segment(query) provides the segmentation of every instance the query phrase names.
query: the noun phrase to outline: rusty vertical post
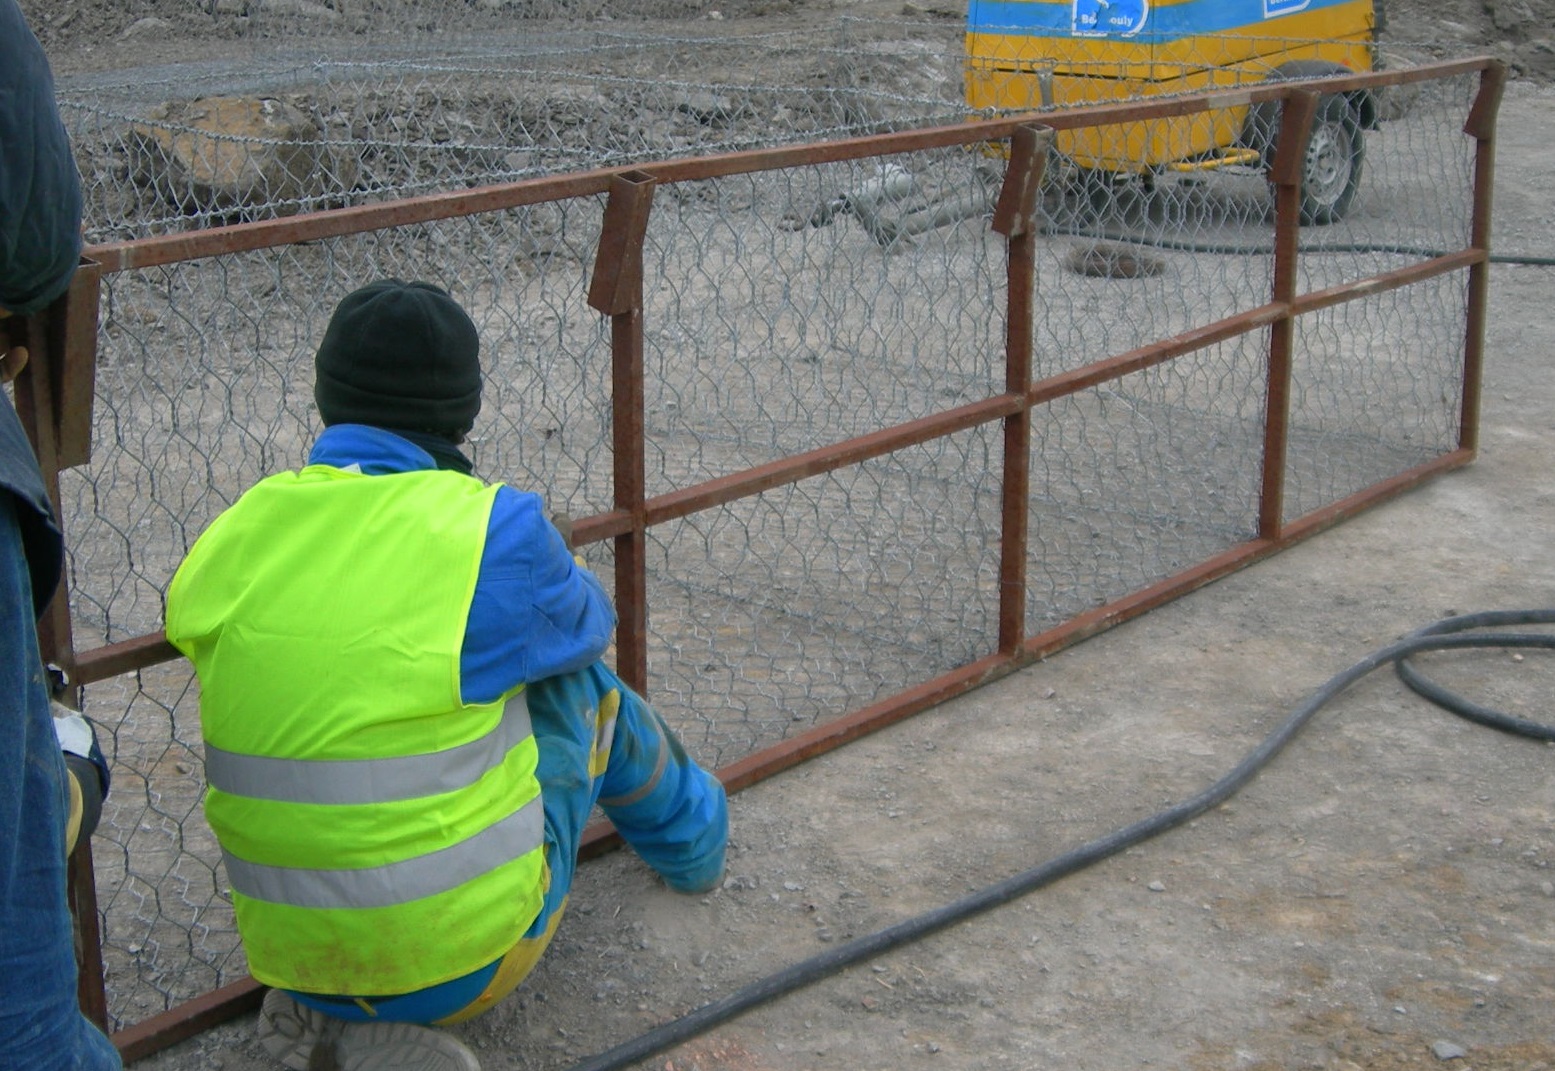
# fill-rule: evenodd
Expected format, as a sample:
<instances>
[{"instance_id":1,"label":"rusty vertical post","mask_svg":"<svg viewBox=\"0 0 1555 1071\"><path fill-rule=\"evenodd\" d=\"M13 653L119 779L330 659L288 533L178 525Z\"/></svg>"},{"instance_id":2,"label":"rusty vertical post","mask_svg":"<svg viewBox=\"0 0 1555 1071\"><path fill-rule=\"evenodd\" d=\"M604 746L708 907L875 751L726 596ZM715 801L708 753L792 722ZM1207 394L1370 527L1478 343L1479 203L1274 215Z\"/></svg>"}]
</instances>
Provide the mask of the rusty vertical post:
<instances>
[{"instance_id":1,"label":"rusty vertical post","mask_svg":"<svg viewBox=\"0 0 1555 1071\"><path fill-rule=\"evenodd\" d=\"M1295 90L1284 100L1273 165L1268 176L1275 195L1275 228L1272 301L1286 310L1270 327L1267 370L1265 427L1258 532L1260 538L1277 539L1282 531L1295 322L1291 307L1297 295L1302 181L1306 151L1319 97L1315 92Z\"/></svg>"},{"instance_id":2,"label":"rusty vertical post","mask_svg":"<svg viewBox=\"0 0 1555 1071\"><path fill-rule=\"evenodd\" d=\"M69 858L67 877L67 899L74 921L76 958L78 969L77 1000L83 1014L106 1034L109 1030L104 968L102 958L102 935L95 889L95 875L90 838L82 838Z\"/></svg>"},{"instance_id":3,"label":"rusty vertical post","mask_svg":"<svg viewBox=\"0 0 1555 1071\"><path fill-rule=\"evenodd\" d=\"M1033 377L1035 261L1037 232L1036 213L1039 192L1053 131L1046 127L1022 126L1011 135L1009 163L990 227L1007 238L1006 392L1026 397ZM1024 639L1028 545L1031 409L1029 402L1003 421L1003 466L999 598L999 653L1008 656L1016 653Z\"/></svg>"},{"instance_id":4,"label":"rusty vertical post","mask_svg":"<svg viewBox=\"0 0 1555 1071\"><path fill-rule=\"evenodd\" d=\"M92 449L91 431L95 399L97 346L102 266L83 258L65 295L48 310L50 333L50 365L58 467L60 471L89 463Z\"/></svg>"},{"instance_id":5,"label":"rusty vertical post","mask_svg":"<svg viewBox=\"0 0 1555 1071\"><path fill-rule=\"evenodd\" d=\"M1459 448L1472 452L1477 451L1489 279L1496 121L1507 77L1507 67L1498 60L1483 70L1479 90L1464 127L1464 133L1476 140L1473 182L1473 202L1470 239L1473 249L1486 253L1487 259L1470 266L1468 279L1464 362L1459 432Z\"/></svg>"},{"instance_id":6,"label":"rusty vertical post","mask_svg":"<svg viewBox=\"0 0 1555 1071\"><path fill-rule=\"evenodd\" d=\"M588 294L589 306L611 317L612 347L612 422L614 505L632 518L630 530L616 537L617 671L630 687L646 694L647 674L646 627L646 536L644 447L643 320L643 245L656 181L649 175L636 171L612 177L594 270Z\"/></svg>"}]
</instances>

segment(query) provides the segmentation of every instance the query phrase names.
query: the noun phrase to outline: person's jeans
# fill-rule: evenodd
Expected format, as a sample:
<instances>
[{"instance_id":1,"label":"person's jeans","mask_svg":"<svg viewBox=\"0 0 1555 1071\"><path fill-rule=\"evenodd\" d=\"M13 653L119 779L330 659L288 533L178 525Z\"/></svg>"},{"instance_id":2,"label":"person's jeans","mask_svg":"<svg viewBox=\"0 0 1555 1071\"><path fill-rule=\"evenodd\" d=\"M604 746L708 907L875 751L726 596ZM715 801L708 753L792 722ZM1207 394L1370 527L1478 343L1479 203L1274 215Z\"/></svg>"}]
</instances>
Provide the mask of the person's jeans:
<instances>
[{"instance_id":1,"label":"person's jeans","mask_svg":"<svg viewBox=\"0 0 1555 1071\"><path fill-rule=\"evenodd\" d=\"M65 834L69 803L65 769L54 730L32 612L31 584L23 553L12 495L0 490L0 1067L45 1071L106 1071L123 1067L115 1047L78 1010L72 921L67 908Z\"/></svg>"},{"instance_id":2,"label":"person's jeans","mask_svg":"<svg viewBox=\"0 0 1555 1071\"><path fill-rule=\"evenodd\" d=\"M291 992L298 1002L347 1021L378 1020L447 1024L474 1017L501 1000L528 974L553 935L572 884L582 833L597 803L629 845L675 889L688 892L708 891L723 873L728 823L725 790L715 777L695 764L650 706L601 663L587 669L535 682L527 687L528 708L538 751L537 778L541 786L549 882L539 916L509 955L462 978L410 994L384 997L325 997Z\"/></svg>"}]
</instances>

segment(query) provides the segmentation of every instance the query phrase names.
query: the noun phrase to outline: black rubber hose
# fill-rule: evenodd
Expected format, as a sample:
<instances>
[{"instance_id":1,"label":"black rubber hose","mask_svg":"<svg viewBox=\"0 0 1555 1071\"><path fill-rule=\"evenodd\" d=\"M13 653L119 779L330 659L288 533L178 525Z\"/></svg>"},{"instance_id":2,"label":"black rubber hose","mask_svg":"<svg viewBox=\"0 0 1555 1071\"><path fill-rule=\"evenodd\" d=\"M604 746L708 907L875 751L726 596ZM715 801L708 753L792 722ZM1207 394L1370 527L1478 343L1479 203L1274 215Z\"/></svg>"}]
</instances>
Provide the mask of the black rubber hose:
<instances>
[{"instance_id":1,"label":"black rubber hose","mask_svg":"<svg viewBox=\"0 0 1555 1071\"><path fill-rule=\"evenodd\" d=\"M1431 650L1496 647L1555 647L1555 634L1475 632L1467 630L1517 625L1555 623L1555 610L1497 611L1447 618L1417 631L1359 661L1311 694L1228 774L1188 800L1084 844L1050 860L951 903L842 944L765 977L574 1066L570 1071L615 1071L689 1040L751 1009L853 965L1011 901L1189 821L1229 798L1275 757L1320 708L1364 676L1391 661L1403 670L1408 656ZM1494 719L1464 715L1506 731L1551 740L1554 728L1490 712ZM1455 713L1462 713L1454 705L1444 704Z\"/></svg>"},{"instance_id":2,"label":"black rubber hose","mask_svg":"<svg viewBox=\"0 0 1555 1071\"><path fill-rule=\"evenodd\" d=\"M1555 740L1555 727L1493 710L1467 700L1423 675L1406 656L1398 659L1395 664L1398 675L1415 692L1457 715L1486 726L1518 735L1549 741ZM1536 611L1495 611L1444 619L1410 635L1424 637L1470 629L1544 623ZM1544 644L1510 644L1506 646L1549 646Z\"/></svg>"}]
</instances>

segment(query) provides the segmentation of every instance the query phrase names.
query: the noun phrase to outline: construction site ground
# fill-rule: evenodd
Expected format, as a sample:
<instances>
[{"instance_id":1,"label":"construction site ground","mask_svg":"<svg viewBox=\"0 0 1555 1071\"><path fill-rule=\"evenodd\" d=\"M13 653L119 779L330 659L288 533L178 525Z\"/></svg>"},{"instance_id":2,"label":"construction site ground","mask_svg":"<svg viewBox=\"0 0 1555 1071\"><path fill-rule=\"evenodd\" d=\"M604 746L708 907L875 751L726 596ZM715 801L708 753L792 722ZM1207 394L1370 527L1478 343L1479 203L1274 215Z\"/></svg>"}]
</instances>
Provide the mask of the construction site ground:
<instances>
[{"instance_id":1,"label":"construction site ground","mask_svg":"<svg viewBox=\"0 0 1555 1071\"><path fill-rule=\"evenodd\" d=\"M1450 614L1555 606L1555 314L1555 268L1503 263L1493 267L1479 460L1265 561L1037 665L737 794L727 882L710 896L677 897L625 851L584 864L557 940L532 977L497 1010L456 1030L490 1071L563 1069L822 951L951 902L1196 793L1226 772L1323 681L1401 635ZM1215 1071L1536 1071L1555 1067L1555 747L1473 725L1421 700L1384 669L1337 698L1249 787L1192 823L1031 894L800 989L634 1066L674 1071L859 1071L900 1068ZM1555 91L1532 76L1513 81L1501 113L1495 252L1547 258L1555 253ZM1495 650L1429 658L1437 676L1479 702L1549 722L1555 655ZM249 1013L136 1064L147 1071L257 1071L274 1067L256 1042ZM1390 4L1393 19L1442 36L1441 54L1538 49L1498 34L1494 5L1424 5ZM130 44L81 34L93 16L54 23L49 3L23 3L62 66L70 49ZM782 18L833 18L837 6L785 4ZM1548 32L1551 4L1515 4Z\"/></svg>"}]
</instances>

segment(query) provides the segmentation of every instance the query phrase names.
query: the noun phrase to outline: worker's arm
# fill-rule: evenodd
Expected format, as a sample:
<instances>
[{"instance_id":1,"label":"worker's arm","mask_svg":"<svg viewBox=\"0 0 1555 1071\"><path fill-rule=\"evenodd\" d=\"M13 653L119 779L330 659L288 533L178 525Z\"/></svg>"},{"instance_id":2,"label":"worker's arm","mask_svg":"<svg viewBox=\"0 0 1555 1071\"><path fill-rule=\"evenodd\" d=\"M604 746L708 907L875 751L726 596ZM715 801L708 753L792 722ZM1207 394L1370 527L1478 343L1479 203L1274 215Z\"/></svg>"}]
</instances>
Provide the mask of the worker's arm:
<instances>
[{"instance_id":1,"label":"worker's arm","mask_svg":"<svg viewBox=\"0 0 1555 1071\"><path fill-rule=\"evenodd\" d=\"M68 855L82 838L90 837L100 818L102 802L108 791L109 776L106 762L97 743L93 727L81 714L56 705L54 709L54 726L66 765L70 803L65 842Z\"/></svg>"},{"instance_id":2,"label":"worker's arm","mask_svg":"<svg viewBox=\"0 0 1555 1071\"><path fill-rule=\"evenodd\" d=\"M602 657L608 648L617 622L612 603L597 578L570 552L563 534L547 517L540 496L503 486L496 495L469 617L461 662L462 695L466 702L488 702L516 685L585 668Z\"/></svg>"}]
</instances>

